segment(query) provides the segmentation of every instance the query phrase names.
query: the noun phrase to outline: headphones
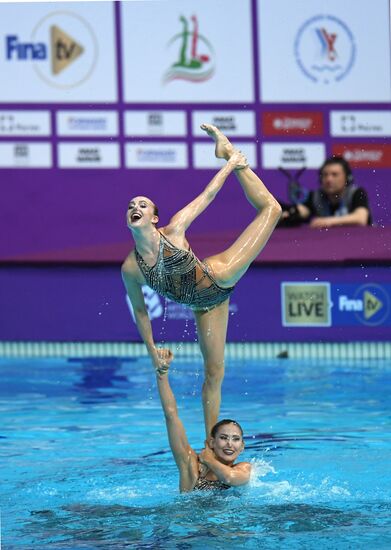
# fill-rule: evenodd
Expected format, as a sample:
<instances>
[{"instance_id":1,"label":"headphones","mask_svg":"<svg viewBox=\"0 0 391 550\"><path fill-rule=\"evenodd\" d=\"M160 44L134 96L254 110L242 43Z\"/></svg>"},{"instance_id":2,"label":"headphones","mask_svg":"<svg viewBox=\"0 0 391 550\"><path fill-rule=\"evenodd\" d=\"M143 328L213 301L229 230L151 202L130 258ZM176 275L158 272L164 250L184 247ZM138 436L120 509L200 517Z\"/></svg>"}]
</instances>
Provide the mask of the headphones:
<instances>
[{"instance_id":1,"label":"headphones","mask_svg":"<svg viewBox=\"0 0 391 550\"><path fill-rule=\"evenodd\" d=\"M322 165L319 170L319 180L321 184L322 178L324 168L329 165L333 164L337 164L343 167L346 178L346 185L348 186L354 183L354 178L352 170L349 163L344 157L340 156L335 156L327 158Z\"/></svg>"}]
</instances>

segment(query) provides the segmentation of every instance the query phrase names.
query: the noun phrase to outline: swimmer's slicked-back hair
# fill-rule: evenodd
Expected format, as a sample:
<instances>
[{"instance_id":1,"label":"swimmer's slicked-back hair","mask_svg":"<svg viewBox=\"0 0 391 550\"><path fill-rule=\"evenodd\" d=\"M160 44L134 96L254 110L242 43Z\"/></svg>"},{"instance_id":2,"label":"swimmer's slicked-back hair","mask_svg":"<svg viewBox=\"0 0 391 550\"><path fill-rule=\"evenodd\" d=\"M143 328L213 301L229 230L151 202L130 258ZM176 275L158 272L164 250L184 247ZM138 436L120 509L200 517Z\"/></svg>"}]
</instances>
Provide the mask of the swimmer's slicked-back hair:
<instances>
[{"instance_id":1,"label":"swimmer's slicked-back hair","mask_svg":"<svg viewBox=\"0 0 391 550\"><path fill-rule=\"evenodd\" d=\"M220 427L224 425L231 424L232 424L236 425L239 429L241 433L242 438L243 436L243 430L241 426L237 421L230 419L222 419L222 420L218 422L212 427L211 431L211 435L214 439L215 438Z\"/></svg>"}]
</instances>

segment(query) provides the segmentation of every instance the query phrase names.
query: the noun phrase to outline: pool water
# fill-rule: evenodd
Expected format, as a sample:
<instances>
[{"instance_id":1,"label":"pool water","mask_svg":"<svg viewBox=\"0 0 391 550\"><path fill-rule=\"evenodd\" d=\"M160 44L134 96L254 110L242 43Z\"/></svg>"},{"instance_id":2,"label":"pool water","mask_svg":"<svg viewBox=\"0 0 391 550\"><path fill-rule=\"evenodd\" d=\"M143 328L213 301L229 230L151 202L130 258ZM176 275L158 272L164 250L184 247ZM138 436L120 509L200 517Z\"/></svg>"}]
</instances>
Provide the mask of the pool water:
<instances>
[{"instance_id":1,"label":"pool water","mask_svg":"<svg viewBox=\"0 0 391 550\"><path fill-rule=\"evenodd\" d=\"M208 492L179 495L177 470L169 449L152 369L146 359L71 359L0 360L0 412L2 541L5 548L140 549L243 548L286 549L391 548L391 462L390 395L391 365L387 362L309 362L285 360L261 361L228 361L223 389L221 416L236 418L244 427L246 447L242 458L253 462L253 475L250 485L216 494ZM201 449L204 437L201 404L202 367L198 358L185 358L174 362L170 378L189 439L194 448Z\"/></svg>"}]
</instances>

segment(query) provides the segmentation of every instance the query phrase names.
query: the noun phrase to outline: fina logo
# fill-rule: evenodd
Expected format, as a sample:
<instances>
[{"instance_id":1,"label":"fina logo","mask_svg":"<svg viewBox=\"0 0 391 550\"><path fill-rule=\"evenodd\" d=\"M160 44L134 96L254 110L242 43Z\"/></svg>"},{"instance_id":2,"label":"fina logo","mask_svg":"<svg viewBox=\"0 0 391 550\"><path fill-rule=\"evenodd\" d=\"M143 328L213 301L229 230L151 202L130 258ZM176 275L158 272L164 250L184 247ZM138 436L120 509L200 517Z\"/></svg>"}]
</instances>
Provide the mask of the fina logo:
<instances>
[{"instance_id":1,"label":"fina logo","mask_svg":"<svg viewBox=\"0 0 391 550\"><path fill-rule=\"evenodd\" d=\"M80 85L90 77L96 64L98 52L98 44L94 33L89 23L76 14L68 12L58 12L49 14L40 20L32 31L30 39L26 40L13 33L5 37L5 53L7 62L31 62L34 69L40 78L46 83L56 88L67 89Z\"/></svg>"},{"instance_id":2,"label":"fina logo","mask_svg":"<svg viewBox=\"0 0 391 550\"><path fill-rule=\"evenodd\" d=\"M357 289L353 297L346 295L340 295L338 299L338 307L340 312L353 312L358 320L363 324L370 326L377 326L383 324L390 312L390 298L385 288L380 285L374 284L362 285Z\"/></svg>"},{"instance_id":3,"label":"fina logo","mask_svg":"<svg viewBox=\"0 0 391 550\"><path fill-rule=\"evenodd\" d=\"M325 84L342 81L350 71L354 63L356 55L356 46L353 34L349 28L343 21L332 15L318 15L308 20L299 28L294 45L294 51L297 62L304 75L314 82Z\"/></svg>"}]
</instances>

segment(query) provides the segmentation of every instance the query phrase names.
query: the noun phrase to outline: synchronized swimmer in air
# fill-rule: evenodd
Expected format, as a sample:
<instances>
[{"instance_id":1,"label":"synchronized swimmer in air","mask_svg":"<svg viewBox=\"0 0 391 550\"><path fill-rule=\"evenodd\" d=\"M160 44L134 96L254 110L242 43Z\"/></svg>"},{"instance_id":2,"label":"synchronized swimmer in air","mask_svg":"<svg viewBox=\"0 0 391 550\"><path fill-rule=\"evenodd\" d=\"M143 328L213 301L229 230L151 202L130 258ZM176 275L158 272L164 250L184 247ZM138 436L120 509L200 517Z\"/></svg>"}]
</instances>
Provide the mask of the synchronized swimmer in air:
<instances>
[{"instance_id":1,"label":"synchronized swimmer in air","mask_svg":"<svg viewBox=\"0 0 391 550\"><path fill-rule=\"evenodd\" d=\"M215 156L226 160L225 164L212 179L201 194L173 216L165 227L158 227L159 218L157 207L148 197L136 196L128 203L127 224L133 235L135 246L122 265L122 275L133 309L138 330L146 346L156 373L160 397L165 415L171 449L179 469L181 491L203 488L203 481L217 482L217 488L248 483L250 463L233 464L243 447L242 429L236 421L226 420L217 424L221 400L221 386L224 375L224 354L229 312L229 298L235 286L268 241L281 215L281 207L256 174L251 170L246 159L215 126L204 124L200 127L215 141ZM198 339L204 362L205 376L202 393L206 438L205 449L197 456L188 444L183 426L178 416L175 400L168 382L168 369L174 356L169 349L156 347L142 289L142 285L147 285L163 296L189 307L193 310L197 327ZM200 261L192 251L186 238L186 230L214 199L232 171L236 175L248 200L256 210L256 216L228 249ZM198 476L200 463L204 465L202 479Z\"/></svg>"}]
</instances>

